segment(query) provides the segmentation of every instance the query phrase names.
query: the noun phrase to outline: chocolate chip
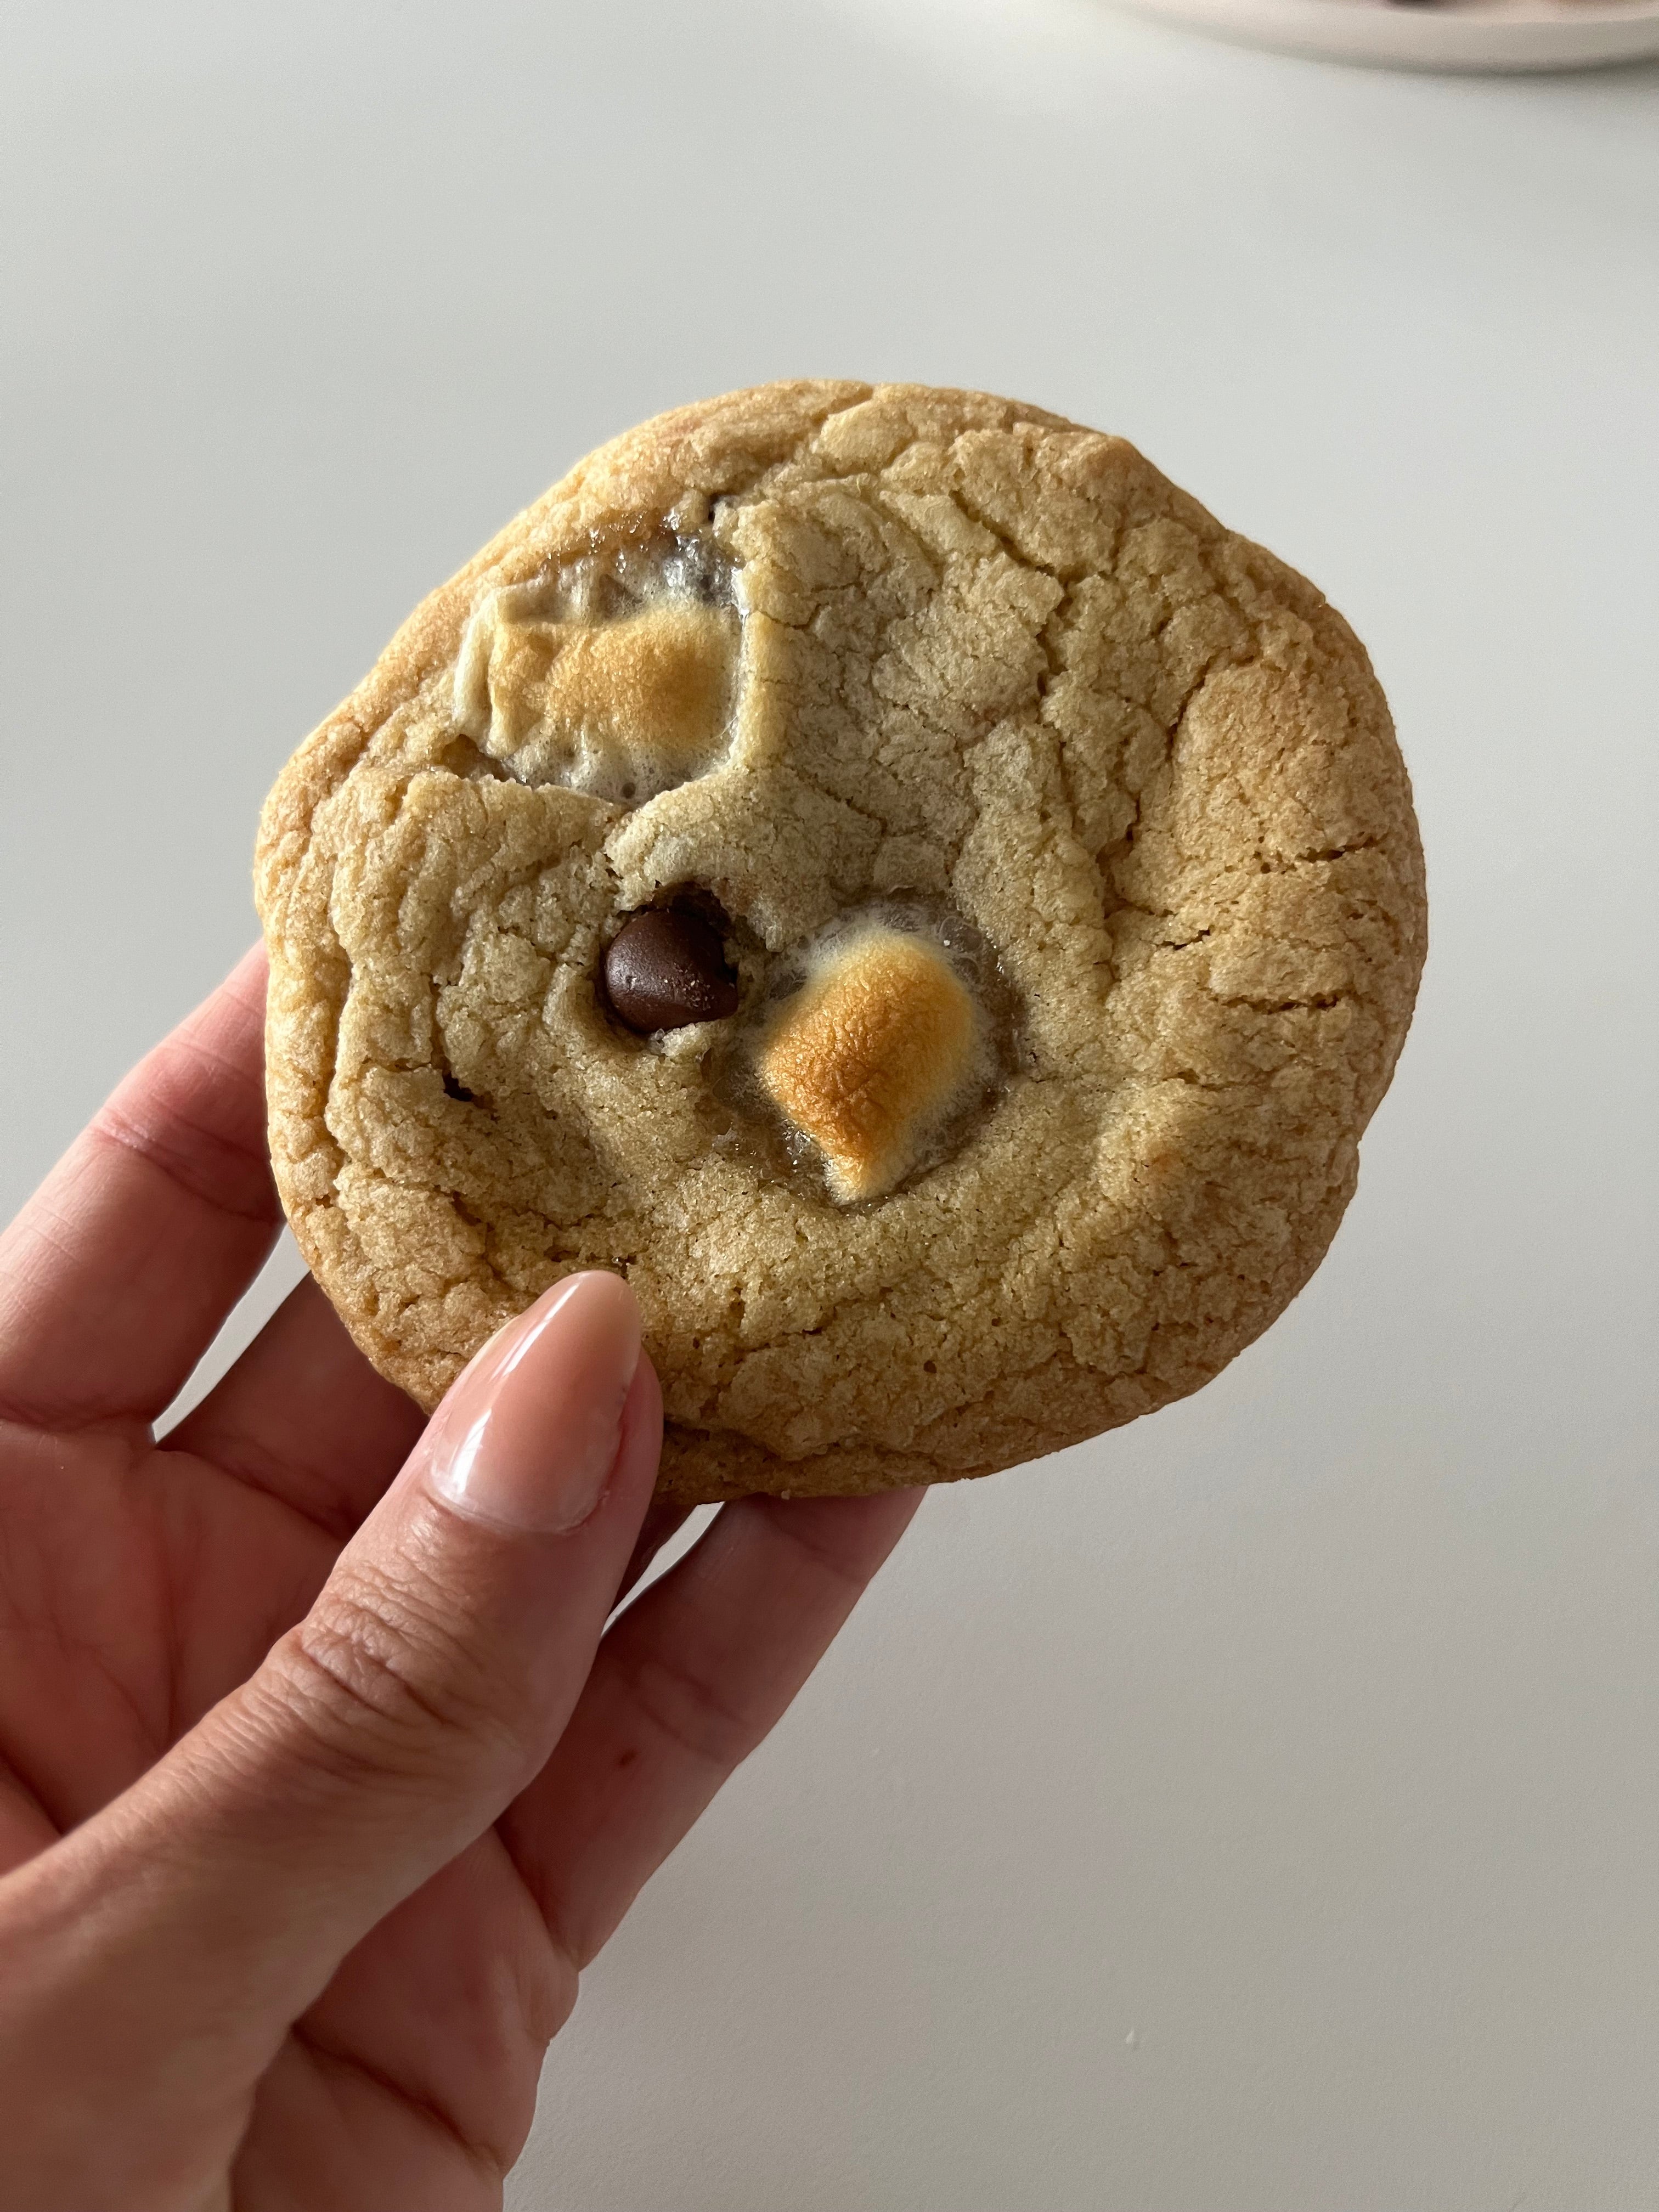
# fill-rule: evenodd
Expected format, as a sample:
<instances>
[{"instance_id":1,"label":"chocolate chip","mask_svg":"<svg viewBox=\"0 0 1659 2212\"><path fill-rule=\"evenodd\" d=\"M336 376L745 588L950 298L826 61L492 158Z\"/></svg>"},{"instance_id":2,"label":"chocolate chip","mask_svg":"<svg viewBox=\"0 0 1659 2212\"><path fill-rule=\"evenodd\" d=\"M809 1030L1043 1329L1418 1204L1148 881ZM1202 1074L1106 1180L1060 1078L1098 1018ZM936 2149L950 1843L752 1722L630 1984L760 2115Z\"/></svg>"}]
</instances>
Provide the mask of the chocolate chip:
<instances>
[{"instance_id":1,"label":"chocolate chip","mask_svg":"<svg viewBox=\"0 0 1659 2212\"><path fill-rule=\"evenodd\" d=\"M737 1011L739 994L725 961L720 936L701 916L685 907L645 910L630 917L606 951L603 981L612 1008L626 1025L641 1035L727 1017Z\"/></svg>"}]
</instances>

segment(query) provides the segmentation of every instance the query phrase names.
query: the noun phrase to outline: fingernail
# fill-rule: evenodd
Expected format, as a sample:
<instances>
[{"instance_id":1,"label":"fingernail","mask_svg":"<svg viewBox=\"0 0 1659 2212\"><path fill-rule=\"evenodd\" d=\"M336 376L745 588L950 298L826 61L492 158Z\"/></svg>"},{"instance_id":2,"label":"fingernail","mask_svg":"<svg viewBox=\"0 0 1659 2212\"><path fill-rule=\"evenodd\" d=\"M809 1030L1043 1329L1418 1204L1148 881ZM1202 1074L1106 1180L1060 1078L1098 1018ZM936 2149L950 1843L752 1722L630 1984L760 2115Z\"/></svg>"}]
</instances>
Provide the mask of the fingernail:
<instances>
[{"instance_id":1,"label":"fingernail","mask_svg":"<svg viewBox=\"0 0 1659 2212\"><path fill-rule=\"evenodd\" d=\"M471 1517L516 1531L569 1532L588 1518L603 1497L617 1454L623 1407L640 1358L641 1327L637 1306L626 1283L617 1275L597 1272L577 1274L557 1284L486 1345L446 1395L422 1440L426 1484L447 1505Z\"/></svg>"}]
</instances>

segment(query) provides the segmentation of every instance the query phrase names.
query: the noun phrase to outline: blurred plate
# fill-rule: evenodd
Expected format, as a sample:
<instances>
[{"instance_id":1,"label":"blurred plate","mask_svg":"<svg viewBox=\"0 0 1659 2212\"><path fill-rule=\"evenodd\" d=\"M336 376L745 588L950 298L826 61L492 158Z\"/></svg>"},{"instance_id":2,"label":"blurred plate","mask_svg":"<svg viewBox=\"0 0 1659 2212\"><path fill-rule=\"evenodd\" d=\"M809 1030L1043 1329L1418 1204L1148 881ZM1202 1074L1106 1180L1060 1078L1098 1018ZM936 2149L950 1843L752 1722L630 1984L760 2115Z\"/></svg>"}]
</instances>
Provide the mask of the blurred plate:
<instances>
[{"instance_id":1,"label":"blurred plate","mask_svg":"<svg viewBox=\"0 0 1659 2212\"><path fill-rule=\"evenodd\" d=\"M1540 70L1592 67L1659 54L1659 0L1452 0L1452 4L1395 4L1395 0L1121 0L1124 5L1229 40L1331 59L1431 70Z\"/></svg>"}]
</instances>

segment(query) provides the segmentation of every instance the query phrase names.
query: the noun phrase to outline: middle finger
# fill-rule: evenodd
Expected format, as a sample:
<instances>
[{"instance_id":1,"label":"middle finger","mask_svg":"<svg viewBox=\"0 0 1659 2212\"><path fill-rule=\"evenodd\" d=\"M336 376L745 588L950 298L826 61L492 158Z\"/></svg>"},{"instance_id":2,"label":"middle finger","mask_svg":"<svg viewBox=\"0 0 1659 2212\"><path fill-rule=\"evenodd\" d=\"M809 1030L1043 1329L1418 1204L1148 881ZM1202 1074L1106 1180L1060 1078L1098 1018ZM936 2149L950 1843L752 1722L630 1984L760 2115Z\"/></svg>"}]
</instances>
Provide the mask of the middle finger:
<instances>
[{"instance_id":1,"label":"middle finger","mask_svg":"<svg viewBox=\"0 0 1659 2212\"><path fill-rule=\"evenodd\" d=\"M601 1948L642 1885L681 1839L732 1771L763 1740L801 1687L921 1501L917 1490L849 1498L747 1498L722 1509L700 1541L608 1629L578 1705L550 1762L500 1822L502 1838L559 1944L580 1968Z\"/></svg>"}]
</instances>

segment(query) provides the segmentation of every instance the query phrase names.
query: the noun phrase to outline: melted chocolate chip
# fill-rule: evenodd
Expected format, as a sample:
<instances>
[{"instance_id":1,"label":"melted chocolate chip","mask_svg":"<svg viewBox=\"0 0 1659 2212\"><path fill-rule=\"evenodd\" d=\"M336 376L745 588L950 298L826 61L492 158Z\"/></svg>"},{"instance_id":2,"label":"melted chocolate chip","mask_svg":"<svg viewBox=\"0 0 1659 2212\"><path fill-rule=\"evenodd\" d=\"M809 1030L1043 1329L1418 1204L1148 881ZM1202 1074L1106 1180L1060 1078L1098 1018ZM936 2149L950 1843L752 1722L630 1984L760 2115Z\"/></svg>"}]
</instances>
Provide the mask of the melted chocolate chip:
<instances>
[{"instance_id":1,"label":"melted chocolate chip","mask_svg":"<svg viewBox=\"0 0 1659 2212\"><path fill-rule=\"evenodd\" d=\"M739 994L725 961L720 936L701 916L685 907L639 912L627 921L604 956L604 986L612 1008L629 1029L645 1034L727 1017L737 1011Z\"/></svg>"}]
</instances>

